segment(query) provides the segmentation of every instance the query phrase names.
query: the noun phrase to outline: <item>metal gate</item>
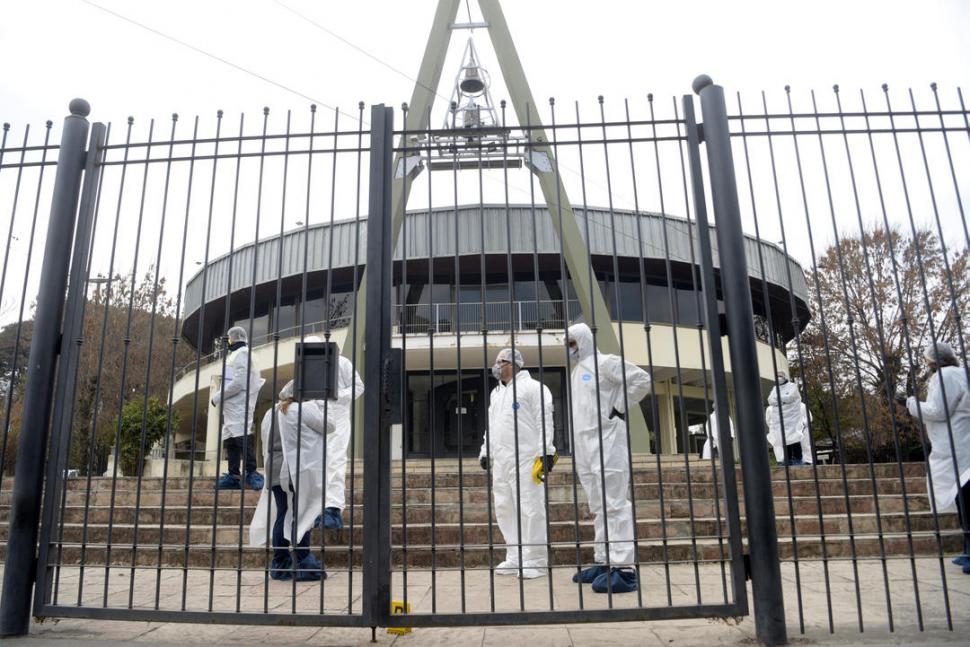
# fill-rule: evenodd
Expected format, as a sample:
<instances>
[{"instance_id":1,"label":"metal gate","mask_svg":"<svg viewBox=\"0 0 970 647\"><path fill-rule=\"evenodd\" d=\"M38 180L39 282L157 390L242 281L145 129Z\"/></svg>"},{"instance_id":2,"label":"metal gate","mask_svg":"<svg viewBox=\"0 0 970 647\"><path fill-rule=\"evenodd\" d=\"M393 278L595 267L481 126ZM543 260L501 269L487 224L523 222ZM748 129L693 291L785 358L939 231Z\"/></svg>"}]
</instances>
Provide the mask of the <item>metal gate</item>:
<instances>
[{"instance_id":1,"label":"metal gate","mask_svg":"<svg viewBox=\"0 0 970 647\"><path fill-rule=\"evenodd\" d=\"M5 631L15 631L30 609L13 603L17 591L30 595L35 541L39 545L33 615L164 621L403 627L580 622L740 616L749 613L730 410L741 428L754 593L766 618L782 607L762 412L754 321L721 89L700 87L707 122L700 131L690 97L657 119L652 96L644 119L600 99L595 119L561 120L552 101L544 128L534 106L518 106L518 125L507 124L505 103L495 128L461 127L453 107L446 128L409 127L394 129L392 109L375 106L366 120L361 103L356 128L317 130L315 108L282 134L272 134L268 108L255 135L241 116L237 134L228 135L220 111L210 137L196 118L190 138L179 133L175 115L168 138L137 140L132 119L118 144L100 123L89 130L80 104L66 121L32 344L22 429L52 429L47 451L45 434L21 434L5 574ZM256 365L269 388L244 387L246 408L254 400L260 431L225 451L262 453L280 415L281 388L295 369L290 350L311 335L343 344L343 354L364 379L363 400L351 395L344 530L311 530L309 551L323 562L329 579L277 582L273 548L246 537L257 522L257 489L223 492L213 486L223 460L224 406L208 402L234 376L224 334L236 324L248 333L247 371ZM540 517L541 543L502 534L494 489L500 480L488 408L496 353L505 347L519 353L541 392L538 429L560 448L561 459L535 487L516 475L513 518ZM578 321L590 326L600 367L621 366L615 375L594 371L589 380L618 394L593 428L578 429L568 327ZM608 576L602 594L572 578L598 561L635 574L636 592L619 593ZM707 147L720 257L707 218L699 135ZM653 387L641 402L630 398L629 370L651 374ZM445 424L459 439L452 459L436 455ZM541 489L541 508L522 511L524 485ZM700 462L689 454L705 442L719 449ZM485 424L484 460L466 448L481 442L479 424ZM329 477L323 469L319 513L323 521ZM720 340L729 341L732 393ZM633 527L630 537L609 538L624 522ZM326 431L319 458L326 464L331 431ZM514 400L514 438L518 439L520 401ZM174 296L163 288L167 276L177 277ZM546 556L530 567L523 551ZM300 478L289 505L299 506ZM581 442L597 448L584 457ZM613 562L626 549L632 560Z\"/></svg>"}]
</instances>

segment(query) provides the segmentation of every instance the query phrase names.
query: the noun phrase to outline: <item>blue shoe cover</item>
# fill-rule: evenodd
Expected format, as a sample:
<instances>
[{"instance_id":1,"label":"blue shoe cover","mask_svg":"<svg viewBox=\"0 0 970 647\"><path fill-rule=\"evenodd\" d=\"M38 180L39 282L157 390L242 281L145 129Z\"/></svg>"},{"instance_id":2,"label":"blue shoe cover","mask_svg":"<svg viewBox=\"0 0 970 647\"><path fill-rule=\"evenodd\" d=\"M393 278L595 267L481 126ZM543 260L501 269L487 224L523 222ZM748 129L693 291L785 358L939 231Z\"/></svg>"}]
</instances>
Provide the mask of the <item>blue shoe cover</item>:
<instances>
[{"instance_id":1,"label":"blue shoe cover","mask_svg":"<svg viewBox=\"0 0 970 647\"><path fill-rule=\"evenodd\" d=\"M240 480L238 476L226 473L222 475L217 483L217 489L222 490L240 490Z\"/></svg>"},{"instance_id":2,"label":"blue shoe cover","mask_svg":"<svg viewBox=\"0 0 970 647\"><path fill-rule=\"evenodd\" d=\"M296 571L293 576L296 581L318 581L322 579L326 579L327 575L318 559L313 554L309 554L299 561L296 566Z\"/></svg>"},{"instance_id":3,"label":"blue shoe cover","mask_svg":"<svg viewBox=\"0 0 970 647\"><path fill-rule=\"evenodd\" d=\"M323 527L326 529L334 529L339 530L344 528L340 509L333 507L327 507L324 512L323 517Z\"/></svg>"},{"instance_id":4,"label":"blue shoe cover","mask_svg":"<svg viewBox=\"0 0 970 647\"><path fill-rule=\"evenodd\" d=\"M970 557L964 554L957 557L952 560L952 564L959 566L965 567L970 566Z\"/></svg>"},{"instance_id":5,"label":"blue shoe cover","mask_svg":"<svg viewBox=\"0 0 970 647\"><path fill-rule=\"evenodd\" d=\"M292 579L292 574L291 570L292 566L292 557L288 554L282 558L274 557L271 564L270 577L275 580L288 580Z\"/></svg>"},{"instance_id":6,"label":"blue shoe cover","mask_svg":"<svg viewBox=\"0 0 970 647\"><path fill-rule=\"evenodd\" d=\"M624 593L636 591L638 587L636 572L630 569L622 569L614 568L608 573L603 573L592 582L592 591L599 593L607 593L611 586L613 593Z\"/></svg>"},{"instance_id":7,"label":"blue shoe cover","mask_svg":"<svg viewBox=\"0 0 970 647\"><path fill-rule=\"evenodd\" d=\"M573 575L572 580L575 583L582 583L587 584L592 582L601 575L607 573L607 566L600 564L596 564Z\"/></svg>"},{"instance_id":8,"label":"blue shoe cover","mask_svg":"<svg viewBox=\"0 0 970 647\"><path fill-rule=\"evenodd\" d=\"M264 486L264 478L259 472L249 472L246 476L246 484L249 489L256 490L262 490Z\"/></svg>"}]
</instances>

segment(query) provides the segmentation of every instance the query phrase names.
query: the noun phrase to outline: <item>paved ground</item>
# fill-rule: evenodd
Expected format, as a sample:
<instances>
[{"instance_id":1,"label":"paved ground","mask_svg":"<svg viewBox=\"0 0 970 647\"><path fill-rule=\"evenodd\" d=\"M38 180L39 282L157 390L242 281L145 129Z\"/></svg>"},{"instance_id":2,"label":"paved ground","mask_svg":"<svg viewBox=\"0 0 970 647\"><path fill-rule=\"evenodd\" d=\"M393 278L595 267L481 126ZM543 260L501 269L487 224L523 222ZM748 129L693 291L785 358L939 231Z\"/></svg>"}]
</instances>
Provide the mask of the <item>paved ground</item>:
<instances>
[{"instance_id":1,"label":"paved ground","mask_svg":"<svg viewBox=\"0 0 970 647\"><path fill-rule=\"evenodd\" d=\"M828 586L821 562L782 565L790 639L795 644L970 644L970 577L945 561L942 575L939 559L891 560L884 569L879 561L828 563ZM180 609L184 595L186 609L205 610L211 601L214 610L234 611L238 600L240 611L290 613L295 605L297 613L318 613L322 594L325 612L342 615L360 608L360 577L334 571L324 585L269 582L259 572L218 572L167 570L159 574L153 569L136 569L134 593L130 595L131 569L114 567L108 574L108 607L128 607L153 608L157 582L160 609ZM515 627L481 627L450 629L415 629L411 635L396 637L377 631L379 645L528 645L534 647L569 645L678 645L755 644L753 621L744 620L695 620ZM29 638L5 641L10 644L95 644L252 644L371 645L369 629L206 625L69 619L49 620L34 625ZM524 598L526 610L550 608L550 580L546 578L524 582L521 591L517 578L496 577L491 585L488 572L465 573L464 598L466 612L488 612L494 596L496 610L518 610ZM409 573L407 587L413 613L430 613L433 603L438 612L461 612L462 599L461 573L437 572L433 588L430 573ZM670 570L670 605L696 604L698 583L704 604L725 601L719 566L673 566ZM633 593L613 598L615 607L668 606L666 568L644 567L641 599ZM579 609L579 589L569 581L571 571L563 570L552 575L552 600L556 609ZM102 606L105 600L104 567L86 569L80 596L84 606ZM60 574L58 603L76 605L81 574L73 567ZM588 586L583 588L583 607L600 608L609 605L606 596L592 594ZM394 596L403 597L403 576L394 574ZM918 628L917 595L924 630ZM952 630L947 627L946 599L949 605ZM888 619L890 606L894 623L891 633ZM799 615L805 624L800 633Z\"/></svg>"}]
</instances>

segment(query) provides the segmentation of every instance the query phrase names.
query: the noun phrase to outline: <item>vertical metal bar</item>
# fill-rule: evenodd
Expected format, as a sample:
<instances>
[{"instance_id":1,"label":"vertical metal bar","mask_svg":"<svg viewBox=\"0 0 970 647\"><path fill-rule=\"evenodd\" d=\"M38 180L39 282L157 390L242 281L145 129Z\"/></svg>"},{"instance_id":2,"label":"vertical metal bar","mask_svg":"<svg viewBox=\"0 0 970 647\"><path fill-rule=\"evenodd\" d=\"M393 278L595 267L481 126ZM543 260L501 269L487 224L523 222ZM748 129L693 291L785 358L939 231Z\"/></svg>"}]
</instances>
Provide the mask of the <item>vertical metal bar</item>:
<instances>
[{"instance_id":1,"label":"vertical metal bar","mask_svg":"<svg viewBox=\"0 0 970 647\"><path fill-rule=\"evenodd\" d=\"M532 228L533 248L532 255L535 298L535 327L539 365L538 376L541 390L546 388L544 381L545 372L543 340L544 324L540 304L540 274L538 244L538 230L535 203L535 171L530 168L529 205ZM542 481L546 539L545 546L547 565L547 575L549 586L549 608L554 611L555 605L553 556L549 507L549 486L552 479L548 473ZM555 442L555 429L546 430L546 397L540 397L540 411L542 447L542 457L550 454L546 440L548 431ZM530 142L527 152L531 155L533 148L531 144L533 137L531 119L533 111L527 108L526 134ZM565 448L555 448L557 452Z\"/></svg>"},{"instance_id":2,"label":"vertical metal bar","mask_svg":"<svg viewBox=\"0 0 970 647\"><path fill-rule=\"evenodd\" d=\"M684 118L698 238L705 321L709 339L713 388L717 414L718 429L721 434L719 452L721 456L721 469L725 492L725 503L732 563L732 581L734 601L745 613L749 610L743 563L743 553L733 445L729 438L728 391L722 346L715 277L713 267L713 247L710 237L710 225L708 220L699 145L700 141L692 97L686 94L683 98Z\"/></svg>"},{"instance_id":3,"label":"vertical metal bar","mask_svg":"<svg viewBox=\"0 0 970 647\"><path fill-rule=\"evenodd\" d=\"M609 158L609 144L605 117L604 98L601 94L598 98L600 117L600 124L603 141L604 163L612 248L613 304L616 309L615 317L617 321L620 363L622 369L621 380L623 409L627 414L621 424L626 437L626 457L629 474L629 492L631 504L634 564L637 580L637 605L643 607L641 579L640 556L639 544L637 540L638 526L636 510L636 484L633 463L630 421L630 404L628 394L625 348L619 289L620 281L616 225L616 218L613 201L613 189ZM654 386L651 382L651 394ZM635 406L639 407L639 402L635 402Z\"/></svg>"},{"instance_id":4,"label":"vertical metal bar","mask_svg":"<svg viewBox=\"0 0 970 647\"><path fill-rule=\"evenodd\" d=\"M697 318L694 324L698 334L698 348L700 357L702 381L705 405L705 414L710 391L708 383L707 357L703 335L706 303L702 297L703 287L697 263L690 212L690 197L683 148L679 140L681 122L676 97L672 99L678 137L678 151L684 195L684 202L690 258L691 291L694 295L695 309ZM714 529L718 544L718 558L721 574L723 601L728 604L728 598L721 516L721 498L717 468L717 461L712 447L710 463L712 491L714 507ZM720 433L721 427L718 423L719 436L717 440L719 446L728 443L734 444L728 415L728 431L726 443L721 439L725 436ZM705 419L706 436L713 443L710 418ZM736 496L736 489L724 492L726 496ZM722 461L722 465L730 465L733 472L733 461L727 462ZM711 254L710 246L700 252ZM712 347L714 343L714 337L708 337ZM720 346L720 335L716 342ZM703 192L699 195L703 201ZM699 187L703 188L702 179Z\"/></svg>"},{"instance_id":5,"label":"vertical metal bar","mask_svg":"<svg viewBox=\"0 0 970 647\"><path fill-rule=\"evenodd\" d=\"M371 273L366 296L367 310L370 314L365 323L365 343L370 352L365 355L366 383L373 385L365 390L364 459L364 568L362 612L365 626L375 627L386 622L390 609L390 446L388 434L389 424L385 412L385 398L397 396L392 393L385 393L383 376L386 351L390 348L391 236L390 225L391 209L393 109L378 105L371 109L370 196L369 200L367 265Z\"/></svg>"},{"instance_id":6,"label":"vertical metal bar","mask_svg":"<svg viewBox=\"0 0 970 647\"><path fill-rule=\"evenodd\" d=\"M522 538L522 503L521 499L522 485L521 481L518 408L513 407L513 430L514 450L516 535L514 539L516 543L518 574L519 610L525 612L524 569ZM513 306L515 297L514 290L514 276L512 255L511 216L508 175L508 147L506 143L502 148L503 193L506 235L506 264L509 310L510 345L513 362L516 349L516 331L514 323ZM500 101L502 127L505 128L507 123L506 100ZM514 403L518 403L517 381L514 374L511 382ZM504 537L506 545L510 538Z\"/></svg>"},{"instance_id":7,"label":"vertical metal bar","mask_svg":"<svg viewBox=\"0 0 970 647\"><path fill-rule=\"evenodd\" d=\"M453 284L455 308L452 324L452 329L456 342L457 420L458 442L458 479L459 533L458 540L460 579L460 608L462 613L466 613L466 573L464 501L464 481L463 458L464 436L463 424L464 404L461 345L462 327L461 306L460 223L458 199L458 153L456 148L453 154L452 174L454 226L454 247ZM456 114L457 104L453 102L451 106L451 131L456 130Z\"/></svg>"},{"instance_id":8,"label":"vertical metal bar","mask_svg":"<svg viewBox=\"0 0 970 647\"><path fill-rule=\"evenodd\" d=\"M42 270L43 279L37 300L27 382L25 388L24 409L17 455L17 465L13 494L0 607L0 636L24 635L29 627L31 591L35 574L35 548L37 540L43 475L43 466L53 396L56 356L50 349L60 347L61 322L69 268L71 241L73 237L88 128L87 116L91 109L85 100L74 99L69 106L71 114L65 118L58 158L58 170L53 190L50 221Z\"/></svg>"},{"instance_id":9,"label":"vertical metal bar","mask_svg":"<svg viewBox=\"0 0 970 647\"><path fill-rule=\"evenodd\" d=\"M932 309L928 292L926 275L921 250L921 244L915 222L908 183L905 172L898 134L889 96L888 85L884 83L882 87L885 97L887 110L889 114L890 122L898 168L912 237L922 296L929 327L930 343L935 346L937 339L937 331L932 318ZM941 569L942 589L948 629L952 630L953 622L948 590L943 562L942 543L937 543L940 550L938 557ZM945 396L943 402L944 414L946 419L950 452L955 456L953 432ZM938 517L937 503L934 497L930 496L934 517ZM918 418L921 422L923 418L919 399L916 398ZM941 390L943 386L942 371L936 371ZM931 490L932 488L932 472L928 468L927 473ZM912 371L917 370L910 354L910 366ZM954 470L959 483L958 467L954 461ZM958 498L962 500L962 494L958 488ZM917 116L917 131L919 129Z\"/></svg>"},{"instance_id":10,"label":"vertical metal bar","mask_svg":"<svg viewBox=\"0 0 970 647\"><path fill-rule=\"evenodd\" d=\"M688 420L683 385L684 381L683 377L678 336L674 332L673 339L674 360L681 425L683 436L683 454L687 491L690 543L697 605L702 603L698 548L696 534L694 497L689 456L689 439ZM657 188L660 206L661 228L668 301L673 331L677 330L680 323L678 303L675 297L673 270L670 254L670 246L658 143L653 98L652 94L648 96L657 180Z\"/></svg>"},{"instance_id":11,"label":"vertical metal bar","mask_svg":"<svg viewBox=\"0 0 970 647\"><path fill-rule=\"evenodd\" d=\"M174 389L176 381L176 365L178 354L178 346L182 329L182 303L185 269L185 254L188 241L191 199L194 175L197 122L197 118L191 147L186 190L186 205L183 221L177 290L175 305L175 319L173 323L173 334L171 340L171 355L169 376L168 405L165 436L163 472L159 511L159 535L163 537L165 530L165 514L168 494L169 452L173 440ZM155 602L154 607L157 611L160 605L161 579L164 543L159 540L157 559L155 585ZM178 114L172 114L173 123L178 120ZM201 336L196 341L201 348ZM204 293L200 302L204 303ZM90 475L88 485L90 489Z\"/></svg>"},{"instance_id":12,"label":"vertical metal bar","mask_svg":"<svg viewBox=\"0 0 970 647\"><path fill-rule=\"evenodd\" d=\"M103 586L103 606L108 606L109 586L109 574L111 566L112 543L113 539L118 476L121 456L121 436L123 424L127 379L134 311L134 306L139 256L141 248L141 235L144 222L144 213L149 171L148 159L150 159L154 127L154 118L149 123L148 143L146 148L137 220L132 265L130 276L131 285L124 336L122 340L123 347L118 398L118 418L115 433L114 462L112 470L110 504ZM119 213L122 208L119 202Z\"/></svg>"},{"instance_id":13,"label":"vertical metal bar","mask_svg":"<svg viewBox=\"0 0 970 647\"><path fill-rule=\"evenodd\" d=\"M605 336L607 340L613 339L612 322L609 317L609 309L604 307L600 314L605 314L606 321L597 323L596 314L597 308L590 308L590 327L593 339L592 355L594 386L596 393L597 433L596 442L598 458L600 489L600 503L602 510L602 520L594 519L594 524L602 521L605 557L607 573L607 607L613 609L613 579L610 575L613 568L611 560L607 497L603 420L605 412L603 407L607 404L601 401L600 355L603 354L598 345L598 333L601 325L606 332ZM580 169L580 179L585 230L586 252L590 262L587 268L587 280L591 290L602 296L596 281L591 258L592 242L589 229L591 217L588 205L582 132L583 128L578 101L574 102L577 137L577 147Z\"/></svg>"},{"instance_id":14,"label":"vertical metal bar","mask_svg":"<svg viewBox=\"0 0 970 647\"><path fill-rule=\"evenodd\" d=\"M859 393L859 399L862 416L864 438L876 519L880 558L882 568L887 610L888 627L890 632L894 630L894 625L885 542L883 533L882 518L872 448L872 438L865 398L865 392L858 360L853 362L856 385ZM826 192L833 230L834 244L839 270L839 282L846 311L850 315L847 320L851 352L854 358L859 358L857 337L852 314L852 306L846 281L846 271L836 217L821 126L814 91L812 91L812 106L814 112ZM850 159L849 170L856 202L856 208L861 224L861 213L855 186L854 170ZM866 256L866 274L871 282L872 273ZM840 118L844 130L844 119L839 101L838 107ZM849 149L847 136L843 133L845 149L848 154ZM860 234L860 239L865 247L865 234L863 230ZM836 84L834 91L838 100L838 88Z\"/></svg>"},{"instance_id":15,"label":"vertical metal bar","mask_svg":"<svg viewBox=\"0 0 970 647\"><path fill-rule=\"evenodd\" d=\"M570 366L568 360L564 380L566 386L565 411L564 422L570 441L570 448L574 455L571 461L573 505L573 526L575 546L575 560L577 592L580 610L584 608L583 587L578 575L583 568L579 518L578 479L575 455L576 448L574 424L571 405L573 398L571 384ZM558 161L559 146L556 123L555 108L555 98L549 98L550 116L552 128L552 146L556 187L555 204L556 222L558 226L560 253L564 246L564 228L562 206L564 195L560 167ZM567 270L564 253L558 254L560 280L563 303L563 325L564 331L563 350L568 359L569 347L568 329L570 324L569 300L571 277ZM572 214L572 206L568 205L570 214Z\"/></svg>"},{"instance_id":16,"label":"vertical metal bar","mask_svg":"<svg viewBox=\"0 0 970 647\"><path fill-rule=\"evenodd\" d=\"M354 551L355 543L354 534L356 529L355 506L356 467L355 462L357 423L356 397L357 380L353 379L351 384L350 419L350 439L349 443L350 453L349 537L347 557L348 575L348 587L347 610L349 615L353 613L353 597ZM356 171L353 274L352 291L359 290L361 208L361 175L363 132L363 118L364 102L358 102L358 117ZM351 362L356 373L358 353L357 343L358 339L357 330L359 323L356 310L358 303L358 299L353 299L351 322L350 328ZM308 199L306 218L308 223L310 212Z\"/></svg>"},{"instance_id":17,"label":"vertical metal bar","mask_svg":"<svg viewBox=\"0 0 970 647\"><path fill-rule=\"evenodd\" d=\"M775 331L770 302L760 228L753 184L744 115L739 94L738 99L738 107L741 129L741 137L755 232L755 239L758 244L759 269L762 279L763 296L765 303L772 350L771 356L773 374L778 375L778 362L774 351L775 345ZM828 550L818 477L816 460L812 459L812 469L815 488L827 607L826 606L830 632L834 631L828 557ZM795 576L796 602L797 600L800 633L804 633L804 618L801 585L801 572L799 566L795 516L796 512L790 483L788 466L785 467L787 501L789 513L789 522L792 528L792 548ZM792 330L795 338L798 361L802 363L802 349L800 337L800 323L794 298L794 291L790 263L785 262ZM765 108L766 126L769 132L768 143L776 191L777 191L777 176L774 172L774 151L771 141L770 126ZM787 240L783 221L780 217L781 243L787 258ZM802 388L807 389L806 378L802 374ZM780 424L784 432L784 419L780 418ZM781 210L779 198L778 211L780 216ZM814 451L814 442L810 444Z\"/></svg>"},{"instance_id":18,"label":"vertical metal bar","mask_svg":"<svg viewBox=\"0 0 970 647\"><path fill-rule=\"evenodd\" d=\"M787 639L770 474L766 460L767 441L763 432L760 387L747 263L723 89L705 75L694 80L693 90L700 95L713 201L718 224L717 231L721 263L722 288L725 301L733 305L727 311L730 356L735 389L738 426L743 438L741 449L751 565L757 638L767 645L785 645Z\"/></svg>"},{"instance_id":19,"label":"vertical metal bar","mask_svg":"<svg viewBox=\"0 0 970 647\"><path fill-rule=\"evenodd\" d=\"M141 426L137 469L135 515L133 521L131 566L129 578L129 593L128 608L133 607L138 548L138 543L144 462L151 372L154 354L153 350L160 278L160 270L163 248L167 210L175 132L177 120L173 119L170 133L163 191L159 233L154 269L152 304L147 345L147 359L146 363ZM149 167L150 147L146 152L146 162L145 166L146 176ZM164 544L164 535L159 534L159 545Z\"/></svg>"},{"instance_id":20,"label":"vertical metal bar","mask_svg":"<svg viewBox=\"0 0 970 647\"><path fill-rule=\"evenodd\" d=\"M431 174L432 162L431 109L429 105L427 112L426 152L428 157L427 207L426 220L428 313L429 323L427 331L428 344L429 388L432 394L435 388L435 335L438 331L438 310L434 292L434 249L433 226L434 215L433 204L433 184ZM431 405L429 410L430 470L431 531L430 552L431 576L431 603L432 613L437 612L437 548L434 539L437 533L437 512L436 463L437 443L435 406ZM434 311L434 326L429 324ZM405 489L403 496L408 496Z\"/></svg>"},{"instance_id":21,"label":"vertical metal bar","mask_svg":"<svg viewBox=\"0 0 970 647\"><path fill-rule=\"evenodd\" d=\"M635 163L632 129L630 123L629 103L625 100L624 105L627 124L627 134L630 159L631 182L633 190L634 210L636 216L638 271L640 286L640 309L643 320L644 335L648 359L648 369L652 380L655 380L652 328L647 290L648 282L645 272L643 225L640 213L639 196ZM661 434L656 394L656 380L651 387L651 425L655 435L655 464L658 481L658 502L661 530L662 554L667 605L672 606L672 595L668 531L665 504L663 473L660 456L662 451ZM647 99L652 102L652 93Z\"/></svg>"},{"instance_id":22,"label":"vertical metal bar","mask_svg":"<svg viewBox=\"0 0 970 647\"><path fill-rule=\"evenodd\" d=\"M899 276L891 228L889 224L885 200L882 189L882 181L878 165L870 119L870 114L867 108L864 91L860 90L860 98L865 119L866 131L872 161L874 177L886 233L893 276L893 283L899 304L903 303L902 291L899 281ZM900 479L904 516L906 524L917 624L920 631L924 628L922 606L910 517L910 502L907 494L905 474L902 463L898 432L895 427L895 411L893 408L892 417L897 456L898 475ZM904 323L901 330L911 366L912 360L908 328ZM865 237L860 213L860 232L865 250ZM920 439L924 457L928 457L922 433ZM940 541L938 519L934 514L937 540ZM894 395L887 380L887 393L891 400ZM884 342L880 340L881 347L885 348ZM870 286L870 291L875 295L874 289ZM882 330L880 325L880 336Z\"/></svg>"},{"instance_id":23,"label":"vertical metal bar","mask_svg":"<svg viewBox=\"0 0 970 647\"><path fill-rule=\"evenodd\" d=\"M398 306L400 310L400 319L398 329L401 339L402 352L401 385L402 410L406 412L402 419L401 487L401 549L403 604L406 610L408 603L408 516L407 493L407 467L410 418L407 405L410 392L407 370L407 338L410 331L410 322L406 318L406 305L409 285L408 258L407 217L401 220L401 243L402 255ZM407 173L406 160L412 154L420 154L420 148L408 148L408 103L403 103L402 108L403 131L401 137L405 150L398 157L404 176L402 180L403 195L408 195L412 181ZM354 321L358 320L355 312Z\"/></svg>"},{"instance_id":24,"label":"vertical metal bar","mask_svg":"<svg viewBox=\"0 0 970 647\"><path fill-rule=\"evenodd\" d=\"M78 371L91 249L101 171L100 163L104 144L106 129L102 123L95 123L91 127L78 212L61 346L61 357L54 393L61 396L56 398L53 411L43 510L43 526L45 530L40 542L34 605L35 611L50 600L51 572L48 562L48 552L51 545L50 534L59 510L63 511L63 498L67 488L63 472L70 446L75 387Z\"/></svg>"}]
</instances>

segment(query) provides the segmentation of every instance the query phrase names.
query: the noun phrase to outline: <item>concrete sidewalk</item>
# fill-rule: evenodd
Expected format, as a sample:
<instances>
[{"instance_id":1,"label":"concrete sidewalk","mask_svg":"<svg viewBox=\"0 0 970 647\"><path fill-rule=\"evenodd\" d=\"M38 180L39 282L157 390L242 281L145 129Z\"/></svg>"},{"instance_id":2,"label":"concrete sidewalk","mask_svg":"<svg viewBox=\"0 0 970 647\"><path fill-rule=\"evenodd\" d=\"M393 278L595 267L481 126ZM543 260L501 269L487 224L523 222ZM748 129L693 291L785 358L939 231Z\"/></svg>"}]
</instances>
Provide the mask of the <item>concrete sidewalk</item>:
<instances>
[{"instance_id":1,"label":"concrete sidewalk","mask_svg":"<svg viewBox=\"0 0 970 647\"><path fill-rule=\"evenodd\" d=\"M939 560L923 558L912 563L908 560L873 561L829 560L827 586L823 563L782 564L789 635L792 644L845 645L970 645L970 577L945 560L942 573ZM543 626L416 629L410 635L392 636L379 628L376 644L404 647L411 645L528 645L532 647L584 645L634 645L665 646L756 645L753 621L748 617L738 620L713 619ZM67 619L48 619L33 626L29 637L4 641L8 644L43 645L88 644L227 645L371 645L371 630L355 628L237 626ZM673 605L694 604L699 590L705 603L724 601L719 568L695 571L690 565L671 566L670 580L662 570L643 572L642 597L644 606L666 606L668 580ZM103 606L106 590L109 607L125 607L131 595L135 608L154 605L154 586L148 586L150 579L137 579L134 592L129 591L130 569L118 567L112 569L109 588L103 586L103 573L85 572L82 599L84 606ZM496 577L491 585L486 572L474 571L466 574L465 599L467 611L488 611L493 591L497 609L516 609L521 596L517 578ZM260 572L244 572L240 582L242 610L260 613L265 604L277 612L288 613L294 600L292 582L272 582L268 589ZM196 573L187 584L178 570L162 580L161 608L177 608L185 587L187 608L200 611L208 606L211 579L208 570ZM346 573L336 572L326 582L327 613L359 612L361 587L356 572L351 590ZM415 614L431 612L432 587L429 573L408 573L408 595ZM461 588L445 572L435 575L435 608L440 612L460 611ZM214 610L232 610L236 603L235 571L228 571L212 586ZM577 608L576 588L565 569L553 575L554 602L557 609ZM548 608L550 582L546 577L522 583L527 609ZM302 583L296 589L297 612L312 613L320 602L320 584ZM77 574L61 573L61 604L74 605ZM591 593L586 586L583 598L584 608L603 608L607 597ZM616 607L636 606L637 595L629 594L613 598ZM398 572L394 578L395 598L400 597L402 580ZM948 629L944 591L948 600L953 630ZM918 628L917 600L924 630ZM894 621L893 632L889 628L889 609ZM155 575L154 569L147 569L145 575Z\"/></svg>"}]
</instances>

